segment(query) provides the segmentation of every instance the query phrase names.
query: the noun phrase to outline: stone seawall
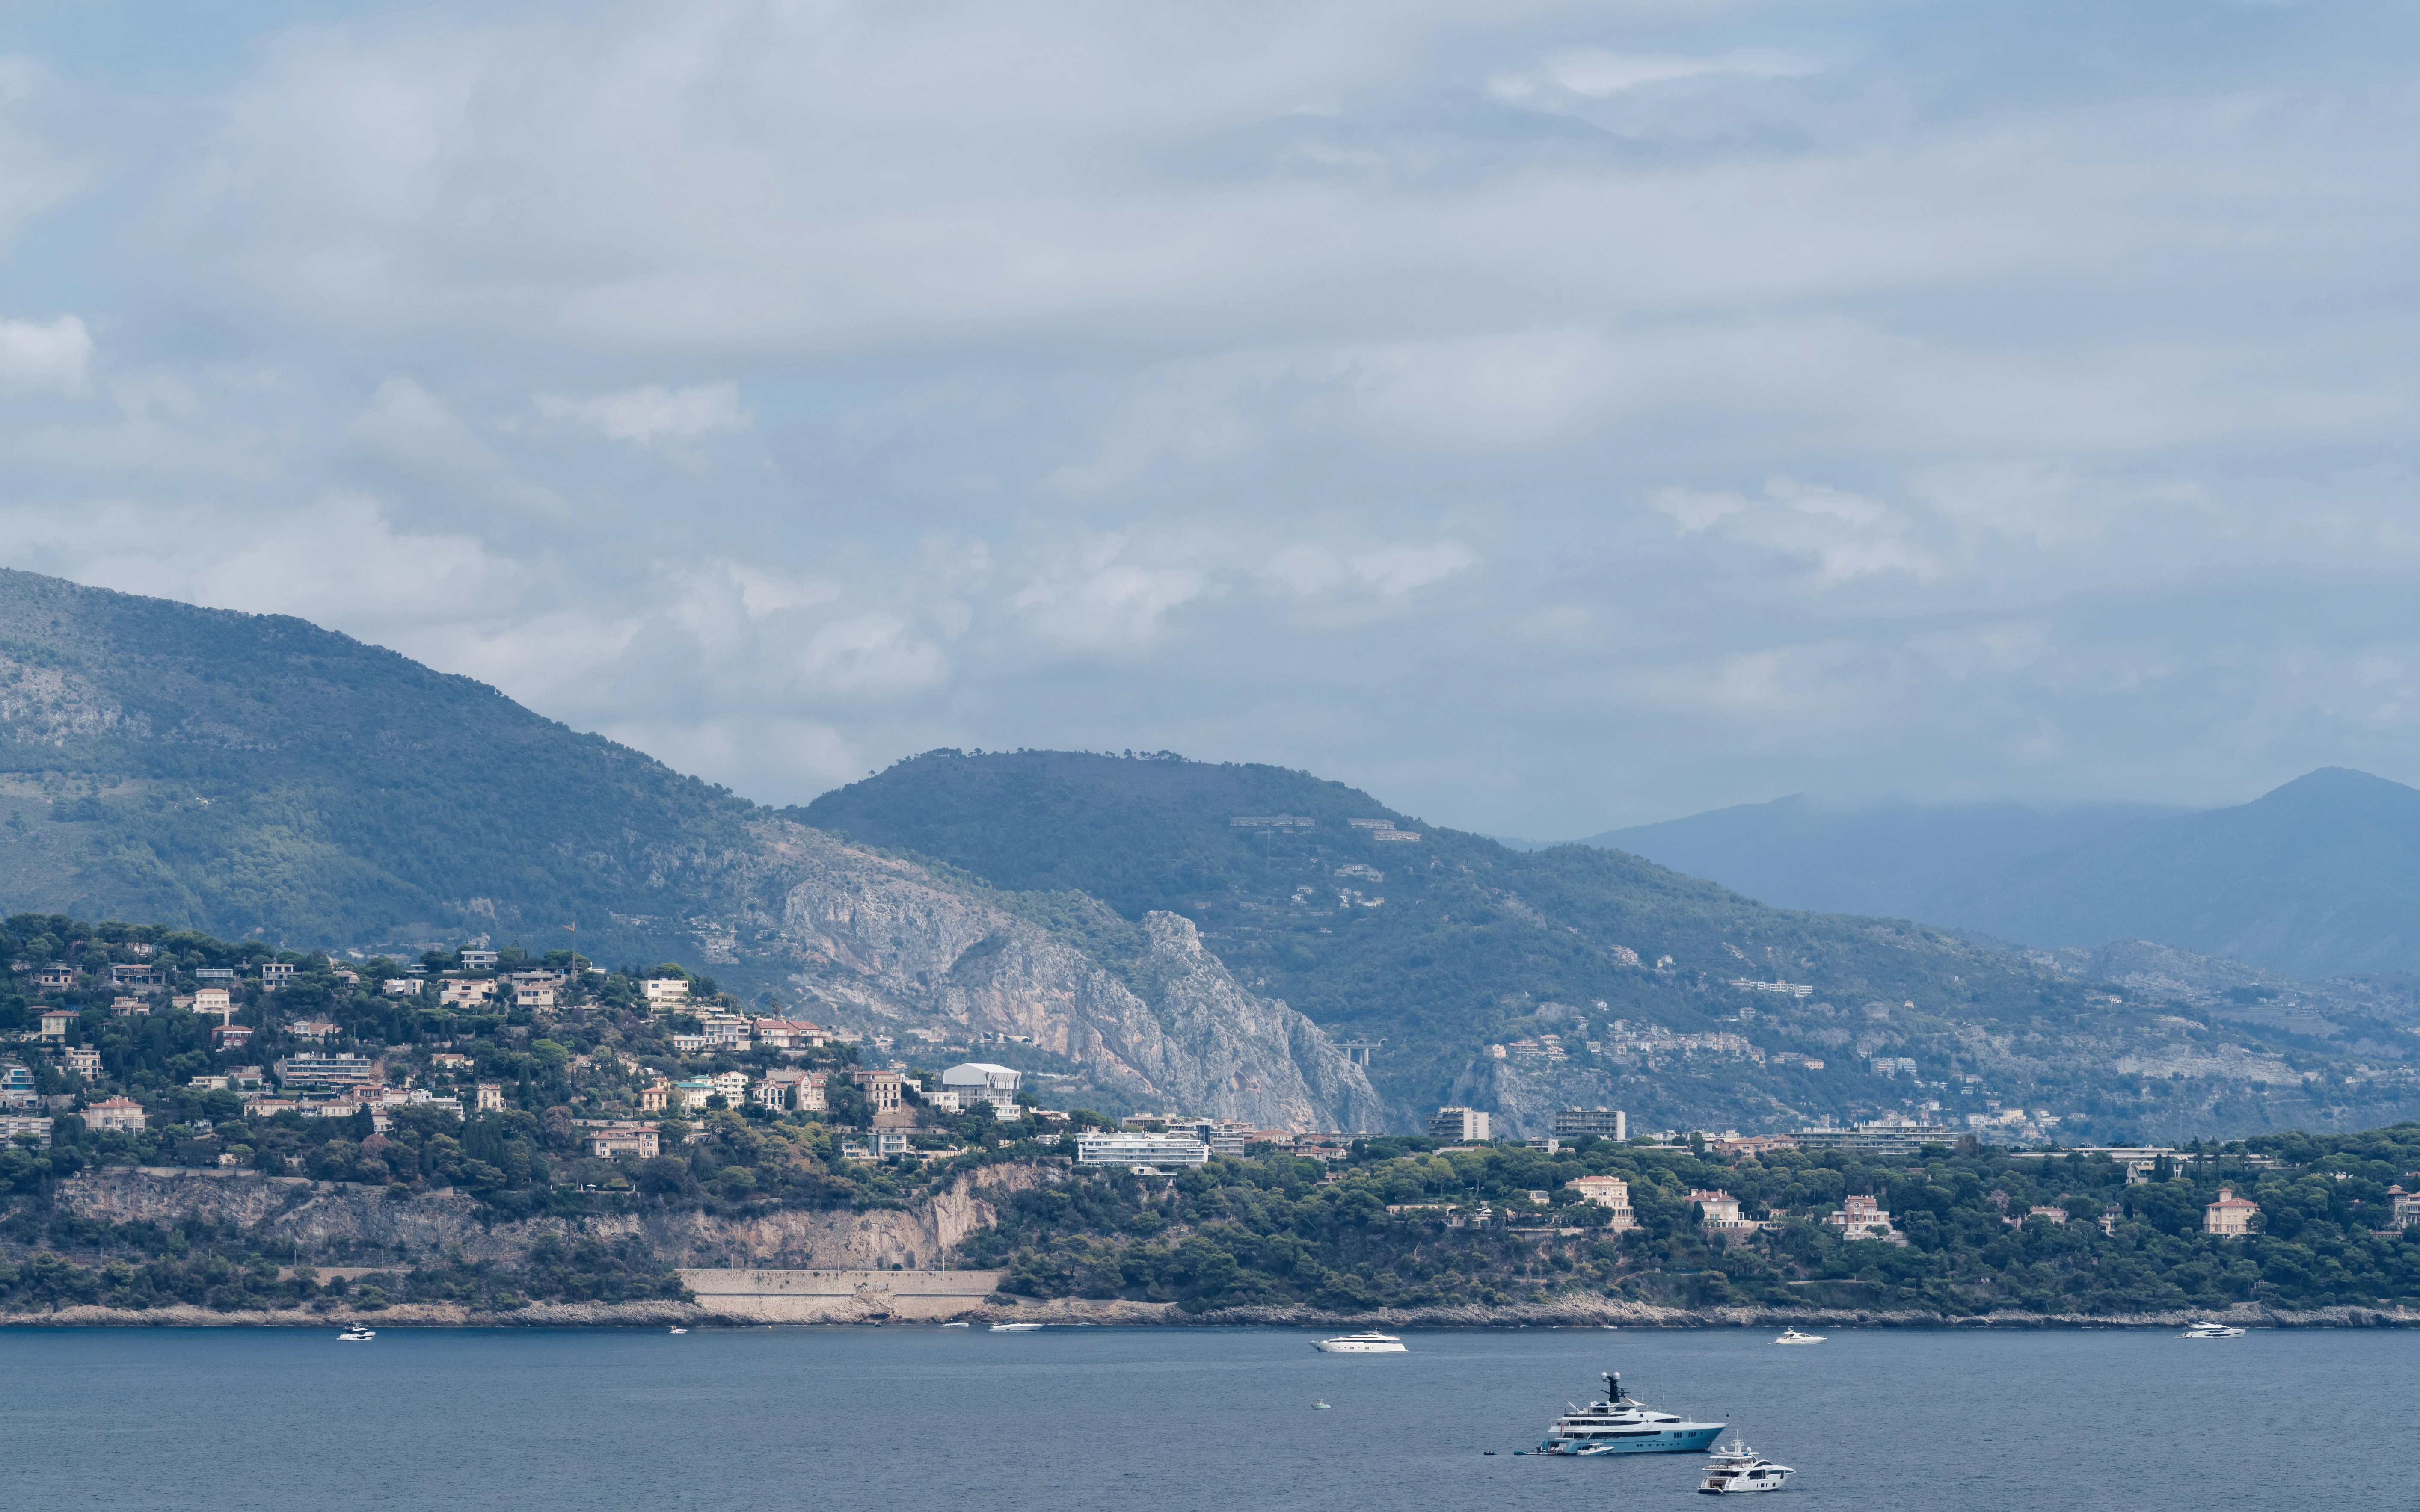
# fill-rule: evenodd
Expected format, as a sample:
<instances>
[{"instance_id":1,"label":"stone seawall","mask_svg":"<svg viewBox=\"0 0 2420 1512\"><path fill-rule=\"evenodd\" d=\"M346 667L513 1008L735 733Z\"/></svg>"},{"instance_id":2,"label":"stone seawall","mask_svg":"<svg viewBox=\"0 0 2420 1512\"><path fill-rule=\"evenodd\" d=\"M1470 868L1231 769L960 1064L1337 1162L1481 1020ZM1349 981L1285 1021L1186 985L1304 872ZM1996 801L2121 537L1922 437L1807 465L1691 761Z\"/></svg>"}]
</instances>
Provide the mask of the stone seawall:
<instances>
[{"instance_id":1,"label":"stone seawall","mask_svg":"<svg viewBox=\"0 0 2420 1512\"><path fill-rule=\"evenodd\" d=\"M678 1273L702 1307L717 1314L767 1322L836 1322L954 1319L982 1309L1007 1273L1000 1271L752 1270L695 1270Z\"/></svg>"}]
</instances>

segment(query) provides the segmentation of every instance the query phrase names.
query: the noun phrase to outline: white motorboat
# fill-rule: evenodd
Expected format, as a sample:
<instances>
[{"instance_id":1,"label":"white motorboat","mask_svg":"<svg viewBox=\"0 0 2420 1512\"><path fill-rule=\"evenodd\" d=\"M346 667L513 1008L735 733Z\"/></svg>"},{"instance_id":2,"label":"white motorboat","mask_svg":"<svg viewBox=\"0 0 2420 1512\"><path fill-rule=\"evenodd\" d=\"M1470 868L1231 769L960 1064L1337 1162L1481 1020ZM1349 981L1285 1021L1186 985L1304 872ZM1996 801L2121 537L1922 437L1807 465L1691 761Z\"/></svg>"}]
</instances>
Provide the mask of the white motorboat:
<instances>
[{"instance_id":1,"label":"white motorboat","mask_svg":"<svg viewBox=\"0 0 2420 1512\"><path fill-rule=\"evenodd\" d=\"M1604 1373L1607 1396L1583 1409L1575 1408L1556 1421L1537 1453L1577 1457L1614 1454L1702 1452L1722 1433L1726 1424L1689 1422L1625 1395L1618 1373Z\"/></svg>"},{"instance_id":2,"label":"white motorboat","mask_svg":"<svg viewBox=\"0 0 2420 1512\"><path fill-rule=\"evenodd\" d=\"M1779 1490L1793 1472L1791 1467L1776 1464L1744 1444L1735 1434L1731 1443L1715 1447L1708 1462L1706 1476L1698 1489L1703 1495Z\"/></svg>"},{"instance_id":3,"label":"white motorboat","mask_svg":"<svg viewBox=\"0 0 2420 1512\"><path fill-rule=\"evenodd\" d=\"M339 1341L351 1342L361 1342L374 1340L375 1331L357 1323L349 1328L338 1335Z\"/></svg>"},{"instance_id":4,"label":"white motorboat","mask_svg":"<svg viewBox=\"0 0 2420 1512\"><path fill-rule=\"evenodd\" d=\"M970 1328L970 1324L966 1321L954 1321L942 1324L941 1327L945 1329L961 1328Z\"/></svg>"},{"instance_id":5,"label":"white motorboat","mask_svg":"<svg viewBox=\"0 0 2420 1512\"><path fill-rule=\"evenodd\" d=\"M1314 1410L1326 1411L1331 1410L1331 1406L1323 1399L1318 1399L1311 1405Z\"/></svg>"},{"instance_id":6,"label":"white motorboat","mask_svg":"<svg viewBox=\"0 0 2420 1512\"><path fill-rule=\"evenodd\" d=\"M1312 1345L1317 1351L1349 1353L1407 1352L1400 1338L1372 1331L1321 1340Z\"/></svg>"},{"instance_id":7,"label":"white motorboat","mask_svg":"<svg viewBox=\"0 0 2420 1512\"><path fill-rule=\"evenodd\" d=\"M992 1323L988 1331L999 1333L1021 1333L1037 1331L1047 1326L1041 1322L1020 1321Z\"/></svg>"},{"instance_id":8,"label":"white motorboat","mask_svg":"<svg viewBox=\"0 0 2420 1512\"><path fill-rule=\"evenodd\" d=\"M688 1331L685 1327L672 1326L667 1332L672 1335L686 1335Z\"/></svg>"},{"instance_id":9,"label":"white motorboat","mask_svg":"<svg viewBox=\"0 0 2420 1512\"><path fill-rule=\"evenodd\" d=\"M1819 1344L1826 1341L1825 1336L1802 1333L1793 1326L1786 1326L1784 1333L1774 1340L1775 1345L1807 1345Z\"/></svg>"},{"instance_id":10,"label":"white motorboat","mask_svg":"<svg viewBox=\"0 0 2420 1512\"><path fill-rule=\"evenodd\" d=\"M2242 1337L2247 1332L2243 1328L2206 1319L2194 1322L2180 1334L2180 1337L2189 1339L2211 1339Z\"/></svg>"}]
</instances>

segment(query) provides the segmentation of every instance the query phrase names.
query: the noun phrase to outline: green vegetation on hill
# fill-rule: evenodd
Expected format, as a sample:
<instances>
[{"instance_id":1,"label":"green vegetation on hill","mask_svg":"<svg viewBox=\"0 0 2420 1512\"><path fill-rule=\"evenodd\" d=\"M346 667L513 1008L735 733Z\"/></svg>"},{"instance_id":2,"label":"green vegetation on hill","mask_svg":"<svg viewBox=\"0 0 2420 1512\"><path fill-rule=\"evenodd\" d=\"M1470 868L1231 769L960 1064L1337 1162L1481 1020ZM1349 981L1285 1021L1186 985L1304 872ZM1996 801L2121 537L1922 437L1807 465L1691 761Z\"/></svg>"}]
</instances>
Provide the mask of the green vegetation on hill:
<instances>
[{"instance_id":1,"label":"green vegetation on hill","mask_svg":"<svg viewBox=\"0 0 2420 1512\"><path fill-rule=\"evenodd\" d=\"M727 841L751 806L640 753L535 716L488 687L291 618L211 610L0 569L0 900L85 916L159 919L220 933L328 946L494 932L530 943L567 943L602 957L659 954L672 931L618 921L689 911L656 881L667 855Z\"/></svg>"},{"instance_id":2,"label":"green vegetation on hill","mask_svg":"<svg viewBox=\"0 0 2420 1512\"><path fill-rule=\"evenodd\" d=\"M1939 933L1891 921L1776 910L1623 853L1575 845L1519 854L1482 837L1423 825L1342 785L1275 767L1041 751L974 755L942 749L911 759L795 811L805 823L967 870L1115 960L1115 931L1065 899L1085 893L1130 920L1154 908L1184 913L1241 980L1302 1011L1336 1037L1383 1040L1369 1072L1408 1123L1445 1101L1474 1103L1535 1132L1564 1103L1621 1105L1645 1125L1758 1129L1938 1105L1952 1119L2007 1105L2049 1110L2104 1141L2391 1119L2420 1108L2420 1082L2400 1073L2315 1098L2301 1086L2306 1072L2345 1088L2344 1051L2195 1024L2156 1003L2115 1002L2105 988ZM1586 1041L1609 1042L1615 1020L1693 1035L1735 1031L1765 1055L1763 1062L1728 1054L1589 1055ZM2228 1077L2226 1057L2243 1050L2278 1057L2273 1072ZM1807 984L1806 998L1739 991L1734 979ZM1486 1045L1539 1044L1537 1058L1481 1062ZM1419 835L1418 841L1382 840L1354 820L1381 821ZM1310 825L1236 825L1235 818L1297 815ZM1873 1056L1916 1062L1897 1078L1873 1073Z\"/></svg>"},{"instance_id":3,"label":"green vegetation on hill","mask_svg":"<svg viewBox=\"0 0 2420 1512\"><path fill-rule=\"evenodd\" d=\"M1969 1316L2001 1310L2105 1315L2231 1306L2420 1305L2420 1227L2380 1235L2391 1213L2387 1188L2420 1168L2420 1123L2345 1136L2272 1135L2240 1143L2140 1186L2102 1156L2014 1161L1999 1150L1935 1149L1912 1165L1783 1149L1729 1164L1689 1152L1591 1140L1555 1153L1504 1146L1439 1153L1426 1139L1369 1140L1333 1178L1316 1163L1273 1154L1252 1161L1219 1161L1165 1180L1114 1175L1004 1198L1000 1226L966 1241L966 1261L1009 1268L1004 1288L1031 1295L1173 1301L1187 1312L1239 1305L1305 1305L1337 1311L1544 1302L1578 1292L1682 1306L1829 1307ZM1773 1227L1743 1242L1708 1238L1691 1192L1724 1189ZM1844 1238L1821 1221L1851 1193L1874 1196L1906 1242ZM2241 1240L2202 1234L2203 1211L2224 1183L2261 1204L2260 1233ZM1584 1174L1624 1178L1639 1227L1619 1234L1567 1184ZM1449 1227L1448 1207L1468 1215L1484 1203L1494 1216L1486 1226Z\"/></svg>"}]
</instances>

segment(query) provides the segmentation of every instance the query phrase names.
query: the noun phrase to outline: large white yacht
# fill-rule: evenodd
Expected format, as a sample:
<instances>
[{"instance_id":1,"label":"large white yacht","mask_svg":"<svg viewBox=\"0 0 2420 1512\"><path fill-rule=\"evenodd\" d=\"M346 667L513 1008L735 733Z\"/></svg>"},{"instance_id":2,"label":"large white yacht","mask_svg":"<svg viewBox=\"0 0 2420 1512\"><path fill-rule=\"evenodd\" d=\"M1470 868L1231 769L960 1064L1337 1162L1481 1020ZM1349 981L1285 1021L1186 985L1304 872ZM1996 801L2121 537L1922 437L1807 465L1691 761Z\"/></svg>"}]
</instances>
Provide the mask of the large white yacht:
<instances>
[{"instance_id":1,"label":"large white yacht","mask_svg":"<svg viewBox=\"0 0 2420 1512\"><path fill-rule=\"evenodd\" d=\"M1687 1421L1626 1395L1618 1373L1605 1373L1601 1378L1606 1384L1606 1397L1557 1419L1547 1438L1539 1445L1540 1453L1580 1456L1624 1453L1673 1453L1704 1451L1728 1425Z\"/></svg>"},{"instance_id":2,"label":"large white yacht","mask_svg":"<svg viewBox=\"0 0 2420 1512\"><path fill-rule=\"evenodd\" d=\"M1775 1464L1743 1443L1735 1435L1730 1444L1717 1447L1708 1461L1706 1477L1698 1489L1700 1493L1714 1494L1778 1490L1793 1472L1791 1467Z\"/></svg>"},{"instance_id":3,"label":"large white yacht","mask_svg":"<svg viewBox=\"0 0 2420 1512\"><path fill-rule=\"evenodd\" d=\"M1317 1341L1312 1347L1322 1352L1371 1353L1375 1352L1407 1352L1400 1338L1372 1331Z\"/></svg>"},{"instance_id":4,"label":"large white yacht","mask_svg":"<svg viewBox=\"0 0 2420 1512\"><path fill-rule=\"evenodd\" d=\"M2191 1324L2179 1337L2190 1339L2204 1339L2231 1338L2244 1336L2246 1331L2241 1327L2233 1326L2211 1320L2200 1320Z\"/></svg>"},{"instance_id":5,"label":"large white yacht","mask_svg":"<svg viewBox=\"0 0 2420 1512\"><path fill-rule=\"evenodd\" d=\"M1800 1332L1793 1325L1785 1327L1785 1332L1772 1342L1781 1345L1807 1345L1819 1344L1826 1341L1826 1337Z\"/></svg>"}]
</instances>

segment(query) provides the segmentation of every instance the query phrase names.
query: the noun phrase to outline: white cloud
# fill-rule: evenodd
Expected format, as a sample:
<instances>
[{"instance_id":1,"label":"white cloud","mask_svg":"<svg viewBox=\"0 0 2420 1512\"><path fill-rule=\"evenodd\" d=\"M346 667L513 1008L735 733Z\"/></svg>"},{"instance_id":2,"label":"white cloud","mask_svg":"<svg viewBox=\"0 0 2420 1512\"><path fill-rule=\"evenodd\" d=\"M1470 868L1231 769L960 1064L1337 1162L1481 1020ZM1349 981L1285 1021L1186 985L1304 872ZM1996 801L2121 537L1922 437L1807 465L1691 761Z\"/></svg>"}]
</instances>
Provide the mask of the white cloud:
<instances>
[{"instance_id":1,"label":"white cloud","mask_svg":"<svg viewBox=\"0 0 2420 1512\"><path fill-rule=\"evenodd\" d=\"M611 439L648 445L663 440L691 440L707 435L743 431L752 419L742 408L737 384L727 381L674 389L655 384L583 399L541 393L533 401L542 416L593 429Z\"/></svg>"},{"instance_id":2,"label":"white cloud","mask_svg":"<svg viewBox=\"0 0 2420 1512\"><path fill-rule=\"evenodd\" d=\"M1651 85L1712 77L1799 78L1820 71L1822 65L1809 58L1771 49L1750 49L1706 56L1662 54L1625 54L1597 47L1561 49L1548 55L1534 73L1503 75L1490 82L1490 92L1507 100L1529 102L1544 87L1590 98L1603 98Z\"/></svg>"},{"instance_id":3,"label":"white cloud","mask_svg":"<svg viewBox=\"0 0 2420 1512\"><path fill-rule=\"evenodd\" d=\"M1351 565L1357 577L1385 596L1396 597L1441 580L1474 564L1478 558L1469 548L1455 541L1423 546L1396 546L1363 553L1353 558Z\"/></svg>"},{"instance_id":4,"label":"white cloud","mask_svg":"<svg viewBox=\"0 0 2420 1512\"><path fill-rule=\"evenodd\" d=\"M2180 54L2156 21L2111 12L2084 68L2000 44L2040 20L2013 0L1957 8L1913 30L1869 8L1330 0L1258 10L750 0L586 9L441 1L264 33L231 80L77 84L108 66L0 59L0 214L15 321L0 328L0 559L120 585L307 614L406 649L753 792L787 797L930 744L1157 746L1330 770L1437 816L1512 833L1564 834L1778 790L2225 797L2324 760L2398 770L2420 714L2412 648L2378 641L2420 563L2403 432L2420 393L2405 285L2420 232L2376 186L2409 180L2420 152L2419 57L2374 0L2329 11L2376 42L2350 57L2314 14L2275 10Z\"/></svg>"},{"instance_id":5,"label":"white cloud","mask_svg":"<svg viewBox=\"0 0 2420 1512\"><path fill-rule=\"evenodd\" d=\"M73 316L62 316L46 322L0 318L0 394L49 393L79 397L89 393L95 345L82 319Z\"/></svg>"}]
</instances>

